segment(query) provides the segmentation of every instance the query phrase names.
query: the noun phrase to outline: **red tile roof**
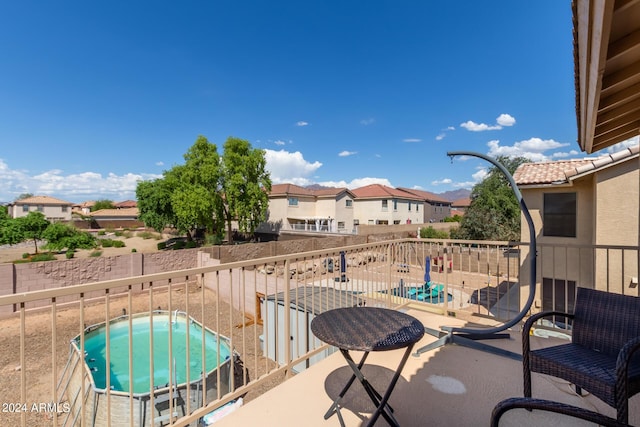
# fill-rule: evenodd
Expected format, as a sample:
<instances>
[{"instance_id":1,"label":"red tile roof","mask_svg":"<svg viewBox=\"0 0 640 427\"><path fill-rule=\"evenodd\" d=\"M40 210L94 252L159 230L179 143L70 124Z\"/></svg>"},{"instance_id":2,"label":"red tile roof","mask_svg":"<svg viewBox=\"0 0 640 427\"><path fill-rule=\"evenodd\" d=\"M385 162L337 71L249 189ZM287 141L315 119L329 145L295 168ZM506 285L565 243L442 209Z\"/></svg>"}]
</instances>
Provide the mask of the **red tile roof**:
<instances>
[{"instance_id":1,"label":"red tile roof","mask_svg":"<svg viewBox=\"0 0 640 427\"><path fill-rule=\"evenodd\" d=\"M352 193L358 198L364 199L369 198L379 199L382 198L399 198L407 200L417 200L422 201L422 198L408 192L379 184L372 184L352 190Z\"/></svg>"},{"instance_id":2,"label":"red tile roof","mask_svg":"<svg viewBox=\"0 0 640 427\"><path fill-rule=\"evenodd\" d=\"M597 158L568 160L548 162L532 163L527 163L520 165L514 174L514 179L517 185L548 185L553 184L566 183L580 176L591 173L608 166L638 157L639 149L640 146L637 145L612 154L601 156Z\"/></svg>"},{"instance_id":3,"label":"red tile roof","mask_svg":"<svg viewBox=\"0 0 640 427\"><path fill-rule=\"evenodd\" d=\"M23 205L25 204L34 205L38 204L43 205L65 205L72 206L73 203L62 200L48 196L34 196L15 201L13 204L16 205Z\"/></svg>"},{"instance_id":4,"label":"red tile roof","mask_svg":"<svg viewBox=\"0 0 640 427\"><path fill-rule=\"evenodd\" d=\"M469 207L471 203L471 199L467 197L465 198L457 199L451 203L452 207Z\"/></svg>"},{"instance_id":5,"label":"red tile roof","mask_svg":"<svg viewBox=\"0 0 640 427\"><path fill-rule=\"evenodd\" d=\"M450 201L433 193L426 191L415 189L411 189L403 187L398 187L398 190L404 191L415 195L425 200L434 202L445 203L450 204Z\"/></svg>"}]
</instances>

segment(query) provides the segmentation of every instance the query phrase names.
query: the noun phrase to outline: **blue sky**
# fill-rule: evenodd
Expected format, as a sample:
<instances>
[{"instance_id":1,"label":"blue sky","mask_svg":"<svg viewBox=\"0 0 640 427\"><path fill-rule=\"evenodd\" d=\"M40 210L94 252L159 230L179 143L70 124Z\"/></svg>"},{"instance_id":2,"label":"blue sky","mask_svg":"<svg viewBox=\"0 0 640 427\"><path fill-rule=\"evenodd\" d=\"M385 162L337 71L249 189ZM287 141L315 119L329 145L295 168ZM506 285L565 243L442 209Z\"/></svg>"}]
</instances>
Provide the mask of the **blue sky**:
<instances>
[{"instance_id":1,"label":"blue sky","mask_svg":"<svg viewBox=\"0 0 640 427\"><path fill-rule=\"evenodd\" d=\"M490 155L525 155L535 161L585 157L577 146L570 0L544 0L535 2L507 1L476 2L386 1L363 2L315 1L55 2L1 2L0 13L0 201L11 201L23 193L49 195L73 202L104 198L116 201L134 198L136 181L160 177L163 171L183 162L183 155L201 134L220 147L229 135L245 139L265 151L273 183L318 184L353 188L376 182L395 187L414 187L438 193L459 188L471 188L483 175L488 164L478 159L448 161L447 150L475 151Z\"/></svg>"}]
</instances>

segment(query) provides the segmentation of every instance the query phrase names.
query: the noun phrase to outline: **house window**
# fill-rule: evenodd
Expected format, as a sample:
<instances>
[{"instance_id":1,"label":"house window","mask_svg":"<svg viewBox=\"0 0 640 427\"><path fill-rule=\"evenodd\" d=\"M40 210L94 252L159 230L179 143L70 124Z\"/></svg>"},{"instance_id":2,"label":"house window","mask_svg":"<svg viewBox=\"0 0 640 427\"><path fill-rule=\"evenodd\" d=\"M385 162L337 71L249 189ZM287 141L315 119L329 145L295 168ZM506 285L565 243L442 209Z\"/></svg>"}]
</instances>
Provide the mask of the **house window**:
<instances>
[{"instance_id":1,"label":"house window","mask_svg":"<svg viewBox=\"0 0 640 427\"><path fill-rule=\"evenodd\" d=\"M68 211L68 207L66 206L62 206L62 212L66 212Z\"/></svg>"},{"instance_id":2,"label":"house window","mask_svg":"<svg viewBox=\"0 0 640 427\"><path fill-rule=\"evenodd\" d=\"M345 228L345 222L341 221L340 220L337 224L338 230L344 230Z\"/></svg>"},{"instance_id":3,"label":"house window","mask_svg":"<svg viewBox=\"0 0 640 427\"><path fill-rule=\"evenodd\" d=\"M385 211L388 209L388 201L389 200L385 199L383 200L382 201L382 210Z\"/></svg>"},{"instance_id":4,"label":"house window","mask_svg":"<svg viewBox=\"0 0 640 427\"><path fill-rule=\"evenodd\" d=\"M416 212L420 211L419 210L419 204L416 204Z\"/></svg>"},{"instance_id":5,"label":"house window","mask_svg":"<svg viewBox=\"0 0 640 427\"><path fill-rule=\"evenodd\" d=\"M353 225L355 226L359 225L359 219L354 219L353 221Z\"/></svg>"},{"instance_id":6,"label":"house window","mask_svg":"<svg viewBox=\"0 0 640 427\"><path fill-rule=\"evenodd\" d=\"M291 206L298 206L298 198L296 197L291 197L289 198L288 199L288 205Z\"/></svg>"},{"instance_id":7,"label":"house window","mask_svg":"<svg viewBox=\"0 0 640 427\"><path fill-rule=\"evenodd\" d=\"M395 199L393 199L393 210L396 211L397 211L397 200Z\"/></svg>"},{"instance_id":8,"label":"house window","mask_svg":"<svg viewBox=\"0 0 640 427\"><path fill-rule=\"evenodd\" d=\"M576 292L576 282L571 280L547 278L543 278L542 287L542 311L555 311L573 313L574 309ZM564 325L565 319L564 317L558 317L557 322Z\"/></svg>"},{"instance_id":9,"label":"house window","mask_svg":"<svg viewBox=\"0 0 640 427\"><path fill-rule=\"evenodd\" d=\"M346 207L352 207L353 205L353 200L349 199L345 199Z\"/></svg>"},{"instance_id":10,"label":"house window","mask_svg":"<svg viewBox=\"0 0 640 427\"><path fill-rule=\"evenodd\" d=\"M411 211L412 207L412 206L411 202L408 202L408 211Z\"/></svg>"},{"instance_id":11,"label":"house window","mask_svg":"<svg viewBox=\"0 0 640 427\"><path fill-rule=\"evenodd\" d=\"M543 232L543 236L568 237L576 237L576 223L577 201L576 193L544 193Z\"/></svg>"},{"instance_id":12,"label":"house window","mask_svg":"<svg viewBox=\"0 0 640 427\"><path fill-rule=\"evenodd\" d=\"M394 225L399 225L400 224L400 220L394 220Z\"/></svg>"},{"instance_id":13,"label":"house window","mask_svg":"<svg viewBox=\"0 0 640 427\"><path fill-rule=\"evenodd\" d=\"M22 208L23 212L29 212L29 205L24 204Z\"/></svg>"},{"instance_id":14,"label":"house window","mask_svg":"<svg viewBox=\"0 0 640 427\"><path fill-rule=\"evenodd\" d=\"M42 205L37 205L37 211L40 212L44 212L44 206Z\"/></svg>"}]
</instances>

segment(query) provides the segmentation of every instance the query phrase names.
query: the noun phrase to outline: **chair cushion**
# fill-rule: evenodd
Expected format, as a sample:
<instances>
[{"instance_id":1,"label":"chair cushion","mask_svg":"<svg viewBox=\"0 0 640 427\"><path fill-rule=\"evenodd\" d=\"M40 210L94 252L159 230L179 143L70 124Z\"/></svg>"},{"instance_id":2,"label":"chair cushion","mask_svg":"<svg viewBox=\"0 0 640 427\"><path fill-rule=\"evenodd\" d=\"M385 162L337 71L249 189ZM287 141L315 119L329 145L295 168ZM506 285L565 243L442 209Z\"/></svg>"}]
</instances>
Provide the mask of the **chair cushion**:
<instances>
[{"instance_id":1,"label":"chair cushion","mask_svg":"<svg viewBox=\"0 0 640 427\"><path fill-rule=\"evenodd\" d=\"M532 371L550 375L567 380L571 383L588 391L608 404L614 407L616 406L614 401L616 381L615 371L617 358L571 343L530 351L530 367ZM629 397L640 391L640 363L632 363L629 371L630 383Z\"/></svg>"}]
</instances>

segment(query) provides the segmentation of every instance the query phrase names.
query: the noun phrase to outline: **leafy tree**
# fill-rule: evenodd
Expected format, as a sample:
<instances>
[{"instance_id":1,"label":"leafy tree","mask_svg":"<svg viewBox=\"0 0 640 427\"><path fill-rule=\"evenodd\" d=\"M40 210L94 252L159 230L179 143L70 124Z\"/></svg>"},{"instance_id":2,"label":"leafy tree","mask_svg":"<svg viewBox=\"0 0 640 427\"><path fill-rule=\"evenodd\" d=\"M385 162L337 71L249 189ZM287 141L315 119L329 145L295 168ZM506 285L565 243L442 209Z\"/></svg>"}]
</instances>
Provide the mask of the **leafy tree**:
<instances>
[{"instance_id":1,"label":"leafy tree","mask_svg":"<svg viewBox=\"0 0 640 427\"><path fill-rule=\"evenodd\" d=\"M240 232L252 232L264 221L268 204L268 194L271 189L271 182L269 174L266 170L266 162L264 150L254 149L248 141L232 137L229 137L225 143L222 160L223 168L222 190L224 195L224 216L227 226L227 234L230 242L232 238L232 221L236 218Z\"/></svg>"},{"instance_id":2,"label":"leafy tree","mask_svg":"<svg viewBox=\"0 0 640 427\"><path fill-rule=\"evenodd\" d=\"M209 234L222 235L226 223L230 239L232 238L231 223L236 219L242 232L253 231L264 220L271 183L265 168L266 162L263 150L253 149L247 141L231 137L226 141L222 158L218 153L217 146L209 142L205 137L200 135L184 156L185 162L163 173L163 178L153 181L139 182L136 191L141 220L158 231L167 226L172 226L182 233L186 233L190 240L195 229L204 228Z\"/></svg>"},{"instance_id":3,"label":"leafy tree","mask_svg":"<svg viewBox=\"0 0 640 427\"><path fill-rule=\"evenodd\" d=\"M33 197L33 194L31 193L23 193L19 195L15 200L16 201L22 200L28 198Z\"/></svg>"},{"instance_id":4,"label":"leafy tree","mask_svg":"<svg viewBox=\"0 0 640 427\"><path fill-rule=\"evenodd\" d=\"M463 217L459 228L455 234L456 238L475 240L518 240L520 236L520 208L507 179L498 168L492 166L484 180L473 187L471 195L471 204L467 209ZM511 158L500 156L496 160L502 164L512 175L519 165L529 161L522 157Z\"/></svg>"},{"instance_id":5,"label":"leafy tree","mask_svg":"<svg viewBox=\"0 0 640 427\"><path fill-rule=\"evenodd\" d=\"M81 231L70 225L57 222L49 225L41 236L48 241L46 247L51 250L58 250L68 249L73 251L77 249L92 249L96 247L96 240L89 232Z\"/></svg>"},{"instance_id":6,"label":"leafy tree","mask_svg":"<svg viewBox=\"0 0 640 427\"><path fill-rule=\"evenodd\" d=\"M19 233L20 233L21 239L20 241L29 240L29 239L33 240L36 254L38 253L37 241L41 240L44 232L50 223L41 212L32 211L25 216L16 218L12 221L17 228L13 231Z\"/></svg>"},{"instance_id":7,"label":"leafy tree","mask_svg":"<svg viewBox=\"0 0 640 427\"><path fill-rule=\"evenodd\" d=\"M447 231L434 229L432 226L429 226L425 228L420 228L420 237L423 238L428 238L447 239L449 238L449 234Z\"/></svg>"},{"instance_id":8,"label":"leafy tree","mask_svg":"<svg viewBox=\"0 0 640 427\"><path fill-rule=\"evenodd\" d=\"M220 157L216 145L211 143L203 136L199 136L196 141L184 155L185 165L176 166L164 177L172 183L174 190L171 196L171 200L176 219L176 228L183 230L193 230L197 228L205 228L210 234L223 227L224 218L222 212L221 169Z\"/></svg>"},{"instance_id":9,"label":"leafy tree","mask_svg":"<svg viewBox=\"0 0 640 427\"><path fill-rule=\"evenodd\" d=\"M168 180L164 179L157 179L152 181L142 181L138 183L136 190L137 204L139 211L139 219L149 226L160 232L166 227L175 225L177 221L175 217L171 200L172 189Z\"/></svg>"},{"instance_id":10,"label":"leafy tree","mask_svg":"<svg viewBox=\"0 0 640 427\"><path fill-rule=\"evenodd\" d=\"M102 200L97 200L90 210L92 212L104 209L114 209L115 207L114 202L110 200L106 199L100 199Z\"/></svg>"}]
</instances>

